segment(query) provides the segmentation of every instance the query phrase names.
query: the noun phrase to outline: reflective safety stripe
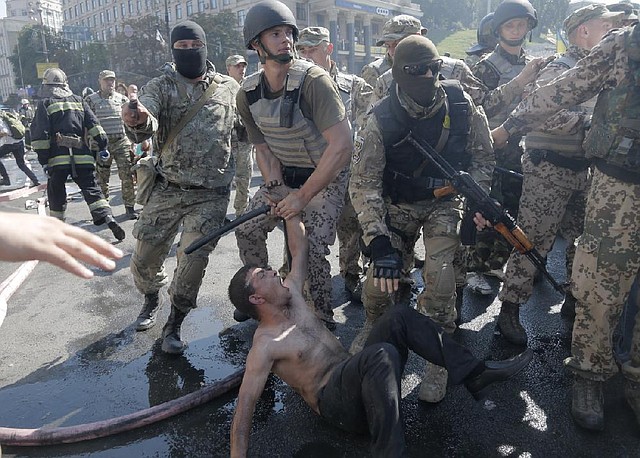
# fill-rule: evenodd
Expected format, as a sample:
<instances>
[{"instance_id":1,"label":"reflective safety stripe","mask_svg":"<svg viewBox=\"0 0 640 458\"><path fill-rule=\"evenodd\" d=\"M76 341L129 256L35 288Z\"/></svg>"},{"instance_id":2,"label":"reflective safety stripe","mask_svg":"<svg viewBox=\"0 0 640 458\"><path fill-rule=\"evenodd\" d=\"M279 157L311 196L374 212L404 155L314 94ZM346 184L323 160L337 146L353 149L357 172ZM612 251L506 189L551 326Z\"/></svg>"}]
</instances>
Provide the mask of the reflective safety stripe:
<instances>
[{"instance_id":1,"label":"reflective safety stripe","mask_svg":"<svg viewBox=\"0 0 640 458\"><path fill-rule=\"evenodd\" d=\"M71 165L71 156L67 155L51 157L48 161L48 166L52 167L56 166L67 165ZM74 155L74 161L76 165L94 165L95 159L90 155Z\"/></svg>"},{"instance_id":2,"label":"reflective safety stripe","mask_svg":"<svg viewBox=\"0 0 640 458\"><path fill-rule=\"evenodd\" d=\"M50 104L47 108L47 112L49 116L55 113L63 111L75 111L84 112L84 105L80 102L61 101L59 102L54 102Z\"/></svg>"},{"instance_id":3,"label":"reflective safety stripe","mask_svg":"<svg viewBox=\"0 0 640 458\"><path fill-rule=\"evenodd\" d=\"M91 212L92 211L102 208L109 207L108 201L104 199L100 199L88 205Z\"/></svg>"},{"instance_id":4,"label":"reflective safety stripe","mask_svg":"<svg viewBox=\"0 0 640 458\"><path fill-rule=\"evenodd\" d=\"M32 148L36 150L46 150L50 148L50 142L47 138L47 140L32 140L31 143Z\"/></svg>"},{"instance_id":5,"label":"reflective safety stripe","mask_svg":"<svg viewBox=\"0 0 640 458\"><path fill-rule=\"evenodd\" d=\"M582 145L584 138L584 130L581 129L576 135L554 135L538 131L527 134L525 138L525 145L527 149L542 149L551 150L560 153L583 153L581 154L572 154L580 157L584 157Z\"/></svg>"},{"instance_id":6,"label":"reflective safety stripe","mask_svg":"<svg viewBox=\"0 0 640 458\"><path fill-rule=\"evenodd\" d=\"M51 210L50 208L49 215L49 216L54 217L60 219L64 219L65 213L64 211L59 211Z\"/></svg>"},{"instance_id":7,"label":"reflective safety stripe","mask_svg":"<svg viewBox=\"0 0 640 458\"><path fill-rule=\"evenodd\" d=\"M106 134L103 128L98 124L97 124L88 131L90 136L92 137L101 136L106 136Z\"/></svg>"}]
</instances>

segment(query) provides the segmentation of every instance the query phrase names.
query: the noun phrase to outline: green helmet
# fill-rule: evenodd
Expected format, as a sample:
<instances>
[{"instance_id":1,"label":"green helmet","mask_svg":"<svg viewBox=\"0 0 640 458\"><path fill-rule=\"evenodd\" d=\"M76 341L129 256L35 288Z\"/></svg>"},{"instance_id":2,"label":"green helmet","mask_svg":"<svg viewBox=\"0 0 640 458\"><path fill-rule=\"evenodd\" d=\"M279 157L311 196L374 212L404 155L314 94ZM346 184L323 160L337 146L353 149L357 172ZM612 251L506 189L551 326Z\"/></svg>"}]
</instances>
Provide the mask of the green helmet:
<instances>
[{"instance_id":1,"label":"green helmet","mask_svg":"<svg viewBox=\"0 0 640 458\"><path fill-rule=\"evenodd\" d=\"M49 68L44 71L42 84L44 85L61 86L65 86L67 83L67 77L65 73L61 69L57 68Z\"/></svg>"},{"instance_id":2,"label":"green helmet","mask_svg":"<svg viewBox=\"0 0 640 458\"><path fill-rule=\"evenodd\" d=\"M482 18L477 29L477 43L470 47L466 52L466 53L470 55L493 50L498 43L493 31L492 24L494 13L492 12Z\"/></svg>"},{"instance_id":3,"label":"green helmet","mask_svg":"<svg viewBox=\"0 0 640 458\"><path fill-rule=\"evenodd\" d=\"M294 15L288 7L282 2L275 0L267 0L256 4L250 8L246 15L243 30L244 41L247 49L252 49L251 42L257 38L262 32L273 27L284 25L293 27L293 34L294 42L298 40L299 32Z\"/></svg>"},{"instance_id":4,"label":"green helmet","mask_svg":"<svg viewBox=\"0 0 640 458\"><path fill-rule=\"evenodd\" d=\"M505 0L499 4L495 11L492 22L494 34L498 34L500 26L510 20L517 18L527 18L529 21L529 28L532 29L536 27L538 22L536 10L528 0Z\"/></svg>"}]
</instances>

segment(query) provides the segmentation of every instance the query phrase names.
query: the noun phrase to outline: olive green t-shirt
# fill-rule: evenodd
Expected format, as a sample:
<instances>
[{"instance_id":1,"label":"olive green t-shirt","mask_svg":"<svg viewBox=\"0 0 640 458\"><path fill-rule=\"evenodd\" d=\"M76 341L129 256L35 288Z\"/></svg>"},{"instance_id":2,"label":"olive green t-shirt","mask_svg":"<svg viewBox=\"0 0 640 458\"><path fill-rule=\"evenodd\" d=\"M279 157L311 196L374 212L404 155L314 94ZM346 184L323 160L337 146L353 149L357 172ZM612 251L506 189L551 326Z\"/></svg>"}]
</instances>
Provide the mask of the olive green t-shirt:
<instances>
[{"instance_id":1,"label":"olive green t-shirt","mask_svg":"<svg viewBox=\"0 0 640 458\"><path fill-rule=\"evenodd\" d=\"M318 66L313 66L308 71L303 82L300 100L300 107L304 117L311 120L316 126L319 132L323 132L329 128L345 119L346 115L343 103L333 81L325 70ZM246 93L243 89L237 92L236 102L238 111L247 130L249 141L253 144L260 144L265 143L264 136L256 124L250 111ZM263 86L263 92L269 100L281 97L284 89L277 92L268 92L265 81L260 81Z\"/></svg>"}]
</instances>

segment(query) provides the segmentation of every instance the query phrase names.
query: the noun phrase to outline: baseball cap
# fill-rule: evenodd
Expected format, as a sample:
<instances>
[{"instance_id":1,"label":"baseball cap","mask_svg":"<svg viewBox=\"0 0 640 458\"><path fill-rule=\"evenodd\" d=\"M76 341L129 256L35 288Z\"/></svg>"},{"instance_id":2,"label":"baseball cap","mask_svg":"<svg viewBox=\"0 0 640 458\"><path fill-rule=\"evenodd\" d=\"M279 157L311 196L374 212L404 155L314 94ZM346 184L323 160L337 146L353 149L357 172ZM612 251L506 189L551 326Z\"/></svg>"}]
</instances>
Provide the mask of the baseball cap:
<instances>
[{"instance_id":1,"label":"baseball cap","mask_svg":"<svg viewBox=\"0 0 640 458\"><path fill-rule=\"evenodd\" d=\"M99 73L99 80L101 80L107 78L116 78L116 75L114 71L108 70L104 70Z\"/></svg>"},{"instance_id":2,"label":"baseball cap","mask_svg":"<svg viewBox=\"0 0 640 458\"><path fill-rule=\"evenodd\" d=\"M410 15L403 15L405 14L395 16L388 20L383 27L381 38L377 41L376 45L381 46L386 42L398 40L413 34L417 34L426 35L427 29L423 27L418 19Z\"/></svg>"},{"instance_id":3,"label":"baseball cap","mask_svg":"<svg viewBox=\"0 0 640 458\"><path fill-rule=\"evenodd\" d=\"M330 42L330 34L329 30L323 27L308 27L301 30L296 46L301 47L310 47L319 45L323 41Z\"/></svg>"},{"instance_id":4,"label":"baseball cap","mask_svg":"<svg viewBox=\"0 0 640 458\"><path fill-rule=\"evenodd\" d=\"M564 29L567 34L570 34L579 26L593 19L601 19L599 18L608 19L621 20L625 17L623 12L612 12L607 9L605 5L601 4L592 4L578 9L569 15L565 20L563 24Z\"/></svg>"},{"instance_id":5,"label":"baseball cap","mask_svg":"<svg viewBox=\"0 0 640 458\"><path fill-rule=\"evenodd\" d=\"M225 64L227 67L237 65L241 63L247 64L247 62L243 56L241 55L232 55L226 58Z\"/></svg>"}]
</instances>

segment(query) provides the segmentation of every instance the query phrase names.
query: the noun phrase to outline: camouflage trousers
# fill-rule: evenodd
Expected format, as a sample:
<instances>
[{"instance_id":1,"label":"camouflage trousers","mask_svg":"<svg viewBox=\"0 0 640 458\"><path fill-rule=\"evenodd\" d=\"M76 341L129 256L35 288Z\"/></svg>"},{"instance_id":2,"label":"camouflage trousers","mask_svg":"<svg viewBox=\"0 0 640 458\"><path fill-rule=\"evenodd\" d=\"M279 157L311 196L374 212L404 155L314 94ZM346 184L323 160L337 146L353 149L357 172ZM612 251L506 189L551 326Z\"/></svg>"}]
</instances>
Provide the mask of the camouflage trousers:
<instances>
[{"instance_id":1,"label":"camouflage trousers","mask_svg":"<svg viewBox=\"0 0 640 458\"><path fill-rule=\"evenodd\" d=\"M340 272L343 277L347 274L353 275L359 277L362 273L363 269L360 263L361 251L361 243L362 231L357 216L357 214L353 206L348 192L346 192L344 204L340 218L337 227L337 234L339 242L339 262Z\"/></svg>"},{"instance_id":2,"label":"camouflage trousers","mask_svg":"<svg viewBox=\"0 0 640 458\"><path fill-rule=\"evenodd\" d=\"M414 204L393 204L387 200L388 222L392 245L400 252L403 258L405 277L402 282L410 282L409 275L414 263L414 247L422 229L425 252L425 262L423 273L425 288L418 298L418 310L429 317L448 332L455 330L456 309L455 311L456 287L454 264L455 253L460 245L458 229L461 218L461 206L459 200L433 200ZM362 296L363 305L368 314L378 318L396 299L389 294L381 292L379 286L374 286L373 269L368 269Z\"/></svg>"},{"instance_id":3,"label":"camouflage trousers","mask_svg":"<svg viewBox=\"0 0 640 458\"><path fill-rule=\"evenodd\" d=\"M525 154L522 161L524 175L522 191L518 213L518 224L542 256L545 257L552 247L557 233L561 234L568 243L566 256L567 262L567 280L571 275L571 267L575 253L575 241L583 231L588 180L589 174L587 170L577 172L566 168L560 167L543 160L537 165L531 162L529 155ZM513 250L507 263L503 287L499 295L500 300L520 304L527 302L533 292L533 282L536 269L527 258L516 250Z\"/></svg>"},{"instance_id":4,"label":"camouflage trousers","mask_svg":"<svg viewBox=\"0 0 640 458\"><path fill-rule=\"evenodd\" d=\"M216 240L188 255L183 252L192 242L223 225L229 201L230 187L224 186L214 189L203 189L183 190L164 181L157 181L149 199L134 226L133 234L137 241L131 261L131 270L136 287L143 294L155 293L168 282L164 264L178 231L182 228L177 254L177 264L169 290L171 303L185 313L197 306L196 301L210 254L216 246Z\"/></svg>"},{"instance_id":5,"label":"camouflage trousers","mask_svg":"<svg viewBox=\"0 0 640 458\"><path fill-rule=\"evenodd\" d=\"M331 304L332 293L330 264L326 258L330 253L329 248L335 241L337 224L344 201L348 178L348 172L346 169L322 191L312 198L302 213L302 219L306 229L309 242L309 258L307 288L313 301L316 312L321 319L330 319L334 316ZM269 215L253 219L240 226L235 232L241 260L246 265L268 266L269 262L266 242L268 233L274 230L279 221L277 217ZM261 187L250 201L246 211L250 211L267 203L265 187Z\"/></svg>"},{"instance_id":6,"label":"camouflage trousers","mask_svg":"<svg viewBox=\"0 0 640 458\"><path fill-rule=\"evenodd\" d=\"M567 368L588 379L604 381L618 372L612 346L612 337L640 265L640 186L624 182L602 173L596 168L587 200L584 232L579 239L573 265L572 292L577 299L570 357L565 360ZM636 382L640 382L640 326L636 320L630 352L630 360L622 366L623 375Z\"/></svg>"},{"instance_id":7,"label":"camouflage trousers","mask_svg":"<svg viewBox=\"0 0 640 458\"><path fill-rule=\"evenodd\" d=\"M236 216L241 215L245 210L249 201L249 191L253 170L253 148L251 144L241 142L232 144L232 153L234 157L236 169L235 178L235 196L233 204Z\"/></svg>"},{"instance_id":8,"label":"camouflage trousers","mask_svg":"<svg viewBox=\"0 0 640 458\"><path fill-rule=\"evenodd\" d=\"M118 171L118 175L121 181L122 199L125 206L133 207L135 203L135 194L131 169L131 163L130 154L132 147L131 143L126 136L121 139L116 141L110 140L108 148L111 156L105 162L98 157L96 161L96 171L98 182L106 198L109 198L109 185L112 163L115 159Z\"/></svg>"}]
</instances>

